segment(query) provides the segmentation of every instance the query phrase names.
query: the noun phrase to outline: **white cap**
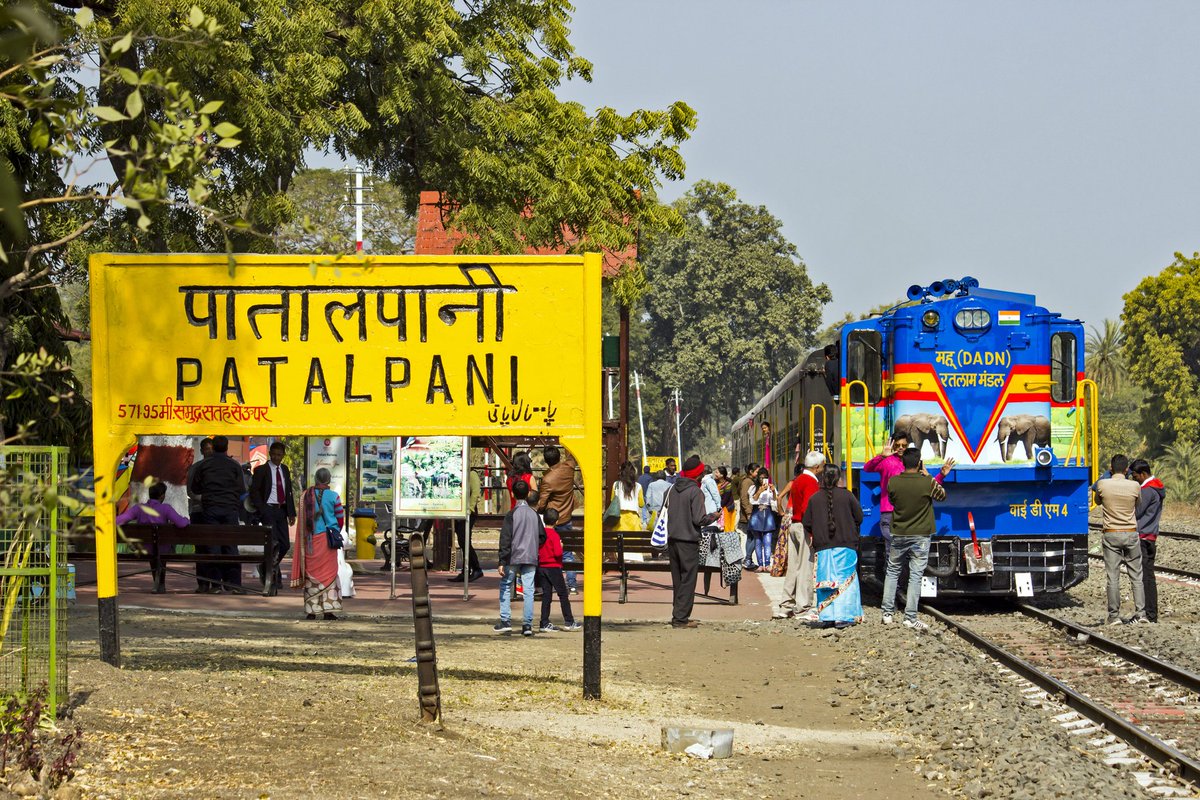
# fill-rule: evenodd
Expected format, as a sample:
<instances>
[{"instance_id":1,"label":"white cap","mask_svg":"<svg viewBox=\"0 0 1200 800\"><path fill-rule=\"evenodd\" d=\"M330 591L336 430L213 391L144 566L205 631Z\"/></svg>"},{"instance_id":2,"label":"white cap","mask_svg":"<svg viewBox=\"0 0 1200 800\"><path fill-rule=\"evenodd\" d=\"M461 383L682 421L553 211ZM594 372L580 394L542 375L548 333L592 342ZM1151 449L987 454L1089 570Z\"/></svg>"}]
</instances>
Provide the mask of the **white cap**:
<instances>
[{"instance_id":1,"label":"white cap","mask_svg":"<svg viewBox=\"0 0 1200 800\"><path fill-rule=\"evenodd\" d=\"M825 458L823 454L817 451L809 451L805 457L804 464L805 468L812 469L821 466L825 463Z\"/></svg>"}]
</instances>

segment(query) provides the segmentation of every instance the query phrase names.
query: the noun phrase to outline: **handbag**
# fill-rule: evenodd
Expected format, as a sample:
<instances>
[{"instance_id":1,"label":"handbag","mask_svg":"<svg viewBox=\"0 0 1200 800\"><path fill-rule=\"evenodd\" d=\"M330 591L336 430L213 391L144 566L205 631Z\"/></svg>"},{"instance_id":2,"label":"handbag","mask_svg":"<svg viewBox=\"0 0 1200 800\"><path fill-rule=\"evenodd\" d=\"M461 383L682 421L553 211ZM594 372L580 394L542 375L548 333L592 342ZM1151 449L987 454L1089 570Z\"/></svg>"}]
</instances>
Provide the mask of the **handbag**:
<instances>
[{"instance_id":1,"label":"handbag","mask_svg":"<svg viewBox=\"0 0 1200 800\"><path fill-rule=\"evenodd\" d=\"M335 550L344 548L344 539L340 531L331 529L326 531L327 543L329 548Z\"/></svg>"},{"instance_id":2,"label":"handbag","mask_svg":"<svg viewBox=\"0 0 1200 800\"><path fill-rule=\"evenodd\" d=\"M724 585L730 586L739 582L742 576L742 571L744 555L739 536L736 532L721 532L713 534L714 543L719 554L719 564Z\"/></svg>"},{"instance_id":3,"label":"handbag","mask_svg":"<svg viewBox=\"0 0 1200 800\"><path fill-rule=\"evenodd\" d=\"M651 538L651 546L655 548L666 548L668 537L668 532L667 528L669 507L671 492L668 491L666 499L657 517Z\"/></svg>"},{"instance_id":4,"label":"handbag","mask_svg":"<svg viewBox=\"0 0 1200 800\"><path fill-rule=\"evenodd\" d=\"M621 507L618 484L614 484L612 494L612 498L605 511L603 517L603 523L606 525L614 524L619 521L621 512Z\"/></svg>"}]
</instances>

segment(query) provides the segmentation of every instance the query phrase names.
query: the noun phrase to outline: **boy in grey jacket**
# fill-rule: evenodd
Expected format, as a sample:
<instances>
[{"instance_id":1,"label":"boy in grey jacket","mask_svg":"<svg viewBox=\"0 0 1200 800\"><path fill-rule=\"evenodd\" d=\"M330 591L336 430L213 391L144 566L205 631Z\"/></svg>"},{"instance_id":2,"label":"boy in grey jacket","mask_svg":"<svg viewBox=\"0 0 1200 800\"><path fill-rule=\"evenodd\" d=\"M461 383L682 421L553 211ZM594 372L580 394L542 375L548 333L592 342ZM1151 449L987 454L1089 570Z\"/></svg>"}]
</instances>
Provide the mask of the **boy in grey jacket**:
<instances>
[{"instance_id":1,"label":"boy in grey jacket","mask_svg":"<svg viewBox=\"0 0 1200 800\"><path fill-rule=\"evenodd\" d=\"M500 587L500 622L493 627L494 632L505 634L511 633L511 599L516 578L520 576L523 593L523 618L522 635L533 636L534 591L539 549L547 536L539 514L528 505L529 485L520 479L513 484L512 493L517 505L505 516L500 533L498 570L502 579Z\"/></svg>"}]
</instances>

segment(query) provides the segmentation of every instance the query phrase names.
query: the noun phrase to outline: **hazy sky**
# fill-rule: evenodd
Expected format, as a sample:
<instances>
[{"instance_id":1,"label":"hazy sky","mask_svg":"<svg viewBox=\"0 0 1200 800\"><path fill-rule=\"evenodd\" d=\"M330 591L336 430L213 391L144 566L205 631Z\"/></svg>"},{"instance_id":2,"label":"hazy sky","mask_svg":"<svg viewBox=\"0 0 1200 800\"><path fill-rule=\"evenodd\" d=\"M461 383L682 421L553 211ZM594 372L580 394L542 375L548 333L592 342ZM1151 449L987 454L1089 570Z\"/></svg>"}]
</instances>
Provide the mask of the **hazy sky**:
<instances>
[{"instance_id":1,"label":"hazy sky","mask_svg":"<svg viewBox=\"0 0 1200 800\"><path fill-rule=\"evenodd\" d=\"M848 0L745 2L579 0L571 40L595 65L594 83L569 86L565 95L592 107L657 108L683 98L700 114L695 137L684 146L688 179L665 187L670 200L698 179L726 181L748 202L765 205L780 218L816 280L827 282L835 296L826 319L900 297L911 283L970 274L991 287L1031 291L1050 309L1094 323L1121 312L1121 295L1171 262L1175 251L1200 251L1200 190L1197 137L1200 130L1200 2L852 2Z\"/></svg>"}]
</instances>

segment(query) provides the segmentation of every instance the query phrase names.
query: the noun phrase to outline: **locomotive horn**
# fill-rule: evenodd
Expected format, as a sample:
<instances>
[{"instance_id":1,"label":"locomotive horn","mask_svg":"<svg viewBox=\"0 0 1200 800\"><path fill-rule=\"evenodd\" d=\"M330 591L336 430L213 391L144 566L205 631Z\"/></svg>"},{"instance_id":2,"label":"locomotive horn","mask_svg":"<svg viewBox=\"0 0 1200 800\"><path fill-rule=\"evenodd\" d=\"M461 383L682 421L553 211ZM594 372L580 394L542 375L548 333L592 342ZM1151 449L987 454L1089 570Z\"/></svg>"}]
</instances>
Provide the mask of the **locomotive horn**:
<instances>
[{"instance_id":1,"label":"locomotive horn","mask_svg":"<svg viewBox=\"0 0 1200 800\"><path fill-rule=\"evenodd\" d=\"M961 287L969 289L979 287L979 281L971 276L964 276L959 282Z\"/></svg>"},{"instance_id":2,"label":"locomotive horn","mask_svg":"<svg viewBox=\"0 0 1200 800\"><path fill-rule=\"evenodd\" d=\"M943 282L944 291L947 295L955 293L959 287L959 283L954 279L945 279Z\"/></svg>"},{"instance_id":3,"label":"locomotive horn","mask_svg":"<svg viewBox=\"0 0 1200 800\"><path fill-rule=\"evenodd\" d=\"M934 281L928 288L930 293L935 296L943 295L945 292L943 281Z\"/></svg>"},{"instance_id":4,"label":"locomotive horn","mask_svg":"<svg viewBox=\"0 0 1200 800\"><path fill-rule=\"evenodd\" d=\"M914 284L909 287L907 291L907 296L909 300L917 300L923 297L926 290L921 286Z\"/></svg>"}]
</instances>

